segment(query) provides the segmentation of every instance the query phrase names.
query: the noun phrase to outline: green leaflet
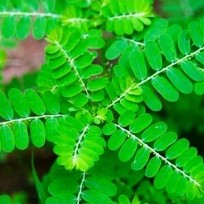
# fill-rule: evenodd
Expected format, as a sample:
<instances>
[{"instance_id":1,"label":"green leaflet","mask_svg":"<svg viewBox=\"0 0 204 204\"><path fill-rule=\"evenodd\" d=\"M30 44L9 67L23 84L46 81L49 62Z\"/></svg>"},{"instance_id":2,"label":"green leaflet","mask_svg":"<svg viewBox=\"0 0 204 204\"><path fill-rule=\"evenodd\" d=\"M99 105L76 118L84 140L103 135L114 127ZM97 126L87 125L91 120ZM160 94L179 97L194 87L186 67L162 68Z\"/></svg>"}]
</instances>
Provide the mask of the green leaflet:
<instances>
[{"instance_id":1,"label":"green leaflet","mask_svg":"<svg viewBox=\"0 0 204 204\"><path fill-rule=\"evenodd\" d=\"M29 104L30 108L35 114L39 115L43 115L45 112L45 107L43 102L39 95L32 89L27 89L24 94L25 94L25 97Z\"/></svg>"},{"instance_id":2,"label":"green leaflet","mask_svg":"<svg viewBox=\"0 0 204 204\"><path fill-rule=\"evenodd\" d=\"M201 82L197 82L195 85L194 90L197 95L202 95L204 92L204 82L203 81Z\"/></svg>"},{"instance_id":3,"label":"green leaflet","mask_svg":"<svg viewBox=\"0 0 204 204\"><path fill-rule=\"evenodd\" d=\"M151 80L153 87L160 93L162 97L168 101L173 102L177 101L179 97L179 93L178 92L171 84L167 79L163 77L158 76L154 78Z\"/></svg>"},{"instance_id":4,"label":"green leaflet","mask_svg":"<svg viewBox=\"0 0 204 204\"><path fill-rule=\"evenodd\" d=\"M15 142L16 147L21 150L23 150L27 148L29 144L29 137L28 133L27 128L24 122L18 122L14 124L13 131Z\"/></svg>"},{"instance_id":5,"label":"green leaflet","mask_svg":"<svg viewBox=\"0 0 204 204\"><path fill-rule=\"evenodd\" d=\"M166 124L162 122L159 122L149 127L143 132L142 136L142 140L145 142L149 142L153 141L159 137L166 132L167 128L167 125Z\"/></svg>"},{"instance_id":6,"label":"green leaflet","mask_svg":"<svg viewBox=\"0 0 204 204\"><path fill-rule=\"evenodd\" d=\"M9 102L5 94L1 91L0 92L0 100L1 98L0 103L0 116L6 120L10 120L12 119L14 114L13 111L13 110L10 103Z\"/></svg>"},{"instance_id":7,"label":"green leaflet","mask_svg":"<svg viewBox=\"0 0 204 204\"><path fill-rule=\"evenodd\" d=\"M93 91L97 91L101 89L105 88L108 81L107 78L99 78L91 80L90 80L87 85L88 90Z\"/></svg>"},{"instance_id":8,"label":"green leaflet","mask_svg":"<svg viewBox=\"0 0 204 204\"><path fill-rule=\"evenodd\" d=\"M0 140L1 148L4 152L8 152L8 153L13 151L15 147L14 137L11 129L8 125L4 125L0 127Z\"/></svg>"},{"instance_id":9,"label":"green leaflet","mask_svg":"<svg viewBox=\"0 0 204 204\"><path fill-rule=\"evenodd\" d=\"M204 64L204 52L200 52L195 55L196 60L202 64Z\"/></svg>"},{"instance_id":10,"label":"green leaflet","mask_svg":"<svg viewBox=\"0 0 204 204\"><path fill-rule=\"evenodd\" d=\"M115 185L111 182L110 181L103 178L97 177L88 177L85 182L86 187L90 189L95 190L105 195L110 196L114 196L116 194L117 190Z\"/></svg>"},{"instance_id":11,"label":"green leaflet","mask_svg":"<svg viewBox=\"0 0 204 204\"><path fill-rule=\"evenodd\" d=\"M113 43L111 45L106 51L105 55L108 60L112 60L118 58L121 54L123 50L127 47L127 42L124 40L120 40L116 41Z\"/></svg>"},{"instance_id":12,"label":"green leaflet","mask_svg":"<svg viewBox=\"0 0 204 204\"><path fill-rule=\"evenodd\" d=\"M114 133L113 133L108 142L108 148L111 150L117 150L124 142L126 138L126 133L120 130L118 130Z\"/></svg>"},{"instance_id":13,"label":"green leaflet","mask_svg":"<svg viewBox=\"0 0 204 204\"><path fill-rule=\"evenodd\" d=\"M173 171L168 182L167 183L166 187L165 187L167 192L171 194L175 193L174 194L178 192L176 192L177 188L176 186L175 188L175 183L178 184L180 179L181 179L181 176L178 172L174 171Z\"/></svg>"},{"instance_id":14,"label":"green leaflet","mask_svg":"<svg viewBox=\"0 0 204 204\"><path fill-rule=\"evenodd\" d=\"M195 81L202 81L204 78L204 76L202 72L197 68L195 64L190 61L186 60L187 61L183 61L181 64L181 67L182 69L186 74L187 75L192 79Z\"/></svg>"},{"instance_id":15,"label":"green leaflet","mask_svg":"<svg viewBox=\"0 0 204 204\"><path fill-rule=\"evenodd\" d=\"M10 101L14 109L19 116L24 117L28 117L30 113L30 109L28 104L24 96L21 92L21 91L15 88L11 89L10 88L8 95Z\"/></svg>"},{"instance_id":16,"label":"green leaflet","mask_svg":"<svg viewBox=\"0 0 204 204\"><path fill-rule=\"evenodd\" d=\"M103 204L105 203L110 204L112 203L111 199L107 196L99 192L92 190L85 190L82 195L82 198L87 202L91 204L97 203L99 204Z\"/></svg>"},{"instance_id":17,"label":"green leaflet","mask_svg":"<svg viewBox=\"0 0 204 204\"><path fill-rule=\"evenodd\" d=\"M162 189L168 182L172 173L172 168L168 165L164 165L159 171L156 175L155 179L154 180L154 184L155 188L160 189Z\"/></svg>"},{"instance_id":18,"label":"green leaflet","mask_svg":"<svg viewBox=\"0 0 204 204\"><path fill-rule=\"evenodd\" d=\"M120 126L124 127L127 126L133 122L135 118L135 113L131 111L127 111L125 112L119 117L118 122L120 125Z\"/></svg>"},{"instance_id":19,"label":"green leaflet","mask_svg":"<svg viewBox=\"0 0 204 204\"><path fill-rule=\"evenodd\" d=\"M203 44L203 34L199 24L196 22L191 22L188 27L189 33L192 40L195 46L196 45L197 47L201 47Z\"/></svg>"},{"instance_id":20,"label":"green leaflet","mask_svg":"<svg viewBox=\"0 0 204 204\"><path fill-rule=\"evenodd\" d=\"M162 106L162 104L160 100L157 96L150 88L146 86L142 86L143 94L143 98L145 103L151 110L156 111L157 111L161 110Z\"/></svg>"},{"instance_id":21,"label":"green leaflet","mask_svg":"<svg viewBox=\"0 0 204 204\"><path fill-rule=\"evenodd\" d=\"M124 162L125 162L131 159L135 152L136 152L137 146L137 141L132 138L130 138L126 140L123 144L119 152L119 159Z\"/></svg>"},{"instance_id":22,"label":"green leaflet","mask_svg":"<svg viewBox=\"0 0 204 204\"><path fill-rule=\"evenodd\" d=\"M15 32L15 18L16 17L12 16L8 15L10 16L5 17L3 22L2 25L2 29L1 27L2 31L2 36L6 38L8 38L13 37L13 36Z\"/></svg>"},{"instance_id":23,"label":"green leaflet","mask_svg":"<svg viewBox=\"0 0 204 204\"><path fill-rule=\"evenodd\" d=\"M177 141L167 150L166 155L167 159L174 159L176 158L184 152L189 146L189 142L188 140L183 138L184 139L181 139Z\"/></svg>"},{"instance_id":24,"label":"green leaflet","mask_svg":"<svg viewBox=\"0 0 204 204\"><path fill-rule=\"evenodd\" d=\"M129 126L131 132L136 133L140 132L146 128L151 124L152 120L152 116L150 114L144 113L146 114L143 114L136 118L133 122L133 123L130 124L130 128Z\"/></svg>"},{"instance_id":25,"label":"green leaflet","mask_svg":"<svg viewBox=\"0 0 204 204\"><path fill-rule=\"evenodd\" d=\"M203 158L200 156L196 156L194 157L183 166L185 167L183 167L186 172L191 172L194 168L195 170L195 167L202 163L203 163Z\"/></svg>"},{"instance_id":26,"label":"green leaflet","mask_svg":"<svg viewBox=\"0 0 204 204\"><path fill-rule=\"evenodd\" d=\"M178 46L181 53L185 55L189 54L190 52L191 47L190 42L190 37L188 33L188 31L181 31L178 37Z\"/></svg>"},{"instance_id":27,"label":"green leaflet","mask_svg":"<svg viewBox=\"0 0 204 204\"><path fill-rule=\"evenodd\" d=\"M60 109L59 101L58 100L57 96L50 92L44 92L42 96L43 100L44 103L46 108L49 112L49 113L54 114L55 114L59 113Z\"/></svg>"},{"instance_id":28,"label":"green leaflet","mask_svg":"<svg viewBox=\"0 0 204 204\"><path fill-rule=\"evenodd\" d=\"M38 18L37 16L34 22L33 31L33 35L35 39L41 39L45 36L46 32L46 28L47 20L45 17L38 16Z\"/></svg>"},{"instance_id":29,"label":"green leaflet","mask_svg":"<svg viewBox=\"0 0 204 204\"><path fill-rule=\"evenodd\" d=\"M31 17L29 16L22 16L19 21L17 25L17 37L21 40L22 40L28 37L30 31L31 21Z\"/></svg>"},{"instance_id":30,"label":"green leaflet","mask_svg":"<svg viewBox=\"0 0 204 204\"><path fill-rule=\"evenodd\" d=\"M159 38L158 42L159 42L160 47L164 55L169 62L173 62L176 61L177 55L176 50L174 44L174 43L171 38L168 34L162 34Z\"/></svg>"},{"instance_id":31,"label":"green leaflet","mask_svg":"<svg viewBox=\"0 0 204 204\"><path fill-rule=\"evenodd\" d=\"M164 134L157 139L154 144L154 149L157 151L162 151L172 144L177 140L177 136L176 133L172 132L168 132Z\"/></svg>"},{"instance_id":32,"label":"green leaflet","mask_svg":"<svg viewBox=\"0 0 204 204\"><path fill-rule=\"evenodd\" d=\"M145 45L145 52L148 62L152 68L153 69L156 71L160 70L162 67L162 58L159 47L158 46L155 42L151 41L147 41Z\"/></svg>"},{"instance_id":33,"label":"green leaflet","mask_svg":"<svg viewBox=\"0 0 204 204\"><path fill-rule=\"evenodd\" d=\"M176 160L176 164L178 167L182 167L193 158L197 155L197 149L193 147L188 148L186 151L184 151L179 157L178 156Z\"/></svg>"},{"instance_id":34,"label":"green leaflet","mask_svg":"<svg viewBox=\"0 0 204 204\"><path fill-rule=\"evenodd\" d=\"M147 163L149 159L150 153L149 149L144 148L146 147L141 147L143 148L140 148L137 152L133 162L131 165L131 168L136 171L144 168L144 167Z\"/></svg>"},{"instance_id":35,"label":"green leaflet","mask_svg":"<svg viewBox=\"0 0 204 204\"><path fill-rule=\"evenodd\" d=\"M154 40L158 39L158 37L166 31L168 25L168 21L164 19L158 19L154 20L150 28L149 29L145 34L144 39L145 42L150 41L156 41Z\"/></svg>"},{"instance_id":36,"label":"green leaflet","mask_svg":"<svg viewBox=\"0 0 204 204\"><path fill-rule=\"evenodd\" d=\"M145 63L143 54L140 52L136 50L132 51L132 52L129 57L130 65L134 74L135 75L137 79L142 80L146 78L147 76L147 71Z\"/></svg>"},{"instance_id":37,"label":"green leaflet","mask_svg":"<svg viewBox=\"0 0 204 204\"><path fill-rule=\"evenodd\" d=\"M145 173L145 176L150 177L150 178L155 176L159 170L161 166L161 159L159 157L155 156L154 157L150 159L147 165Z\"/></svg>"},{"instance_id":38,"label":"green leaflet","mask_svg":"<svg viewBox=\"0 0 204 204\"><path fill-rule=\"evenodd\" d=\"M57 129L59 125L59 123L58 119L57 119L53 117L54 118L50 118L46 120L45 124L45 128L47 140L51 142L56 134L57 134Z\"/></svg>"},{"instance_id":39,"label":"green leaflet","mask_svg":"<svg viewBox=\"0 0 204 204\"><path fill-rule=\"evenodd\" d=\"M102 132L103 130L103 134L108 135L112 135L114 133L116 133L114 132L118 129L117 128L114 123L105 123L107 124L103 127Z\"/></svg>"},{"instance_id":40,"label":"green leaflet","mask_svg":"<svg viewBox=\"0 0 204 204\"><path fill-rule=\"evenodd\" d=\"M175 68L170 68L172 69L167 70L167 72L166 72L169 79L172 83L178 90L179 91L182 93L187 94L191 93L193 90L193 86L191 82L180 70Z\"/></svg>"},{"instance_id":41,"label":"green leaflet","mask_svg":"<svg viewBox=\"0 0 204 204\"><path fill-rule=\"evenodd\" d=\"M43 146L45 143L46 136L45 131L44 125L43 122L39 119L34 119L30 124L30 131L32 143L35 144L33 145L39 148Z\"/></svg>"}]
</instances>

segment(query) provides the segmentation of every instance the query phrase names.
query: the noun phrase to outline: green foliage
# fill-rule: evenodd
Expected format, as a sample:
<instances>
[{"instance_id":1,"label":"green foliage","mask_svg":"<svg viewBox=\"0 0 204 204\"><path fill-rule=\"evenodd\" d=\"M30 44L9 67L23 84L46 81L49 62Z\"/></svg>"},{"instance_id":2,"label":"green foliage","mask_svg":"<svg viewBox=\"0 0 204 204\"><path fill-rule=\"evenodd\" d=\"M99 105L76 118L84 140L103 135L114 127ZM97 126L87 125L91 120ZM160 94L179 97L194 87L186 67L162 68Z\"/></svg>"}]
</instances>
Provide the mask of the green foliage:
<instances>
[{"instance_id":1,"label":"green foliage","mask_svg":"<svg viewBox=\"0 0 204 204\"><path fill-rule=\"evenodd\" d=\"M2 4L0 16L4 18L2 22L2 35L8 38L16 35L20 40L24 39L29 35L31 22L33 22L32 32L35 38L39 39L46 35L45 61L38 73L36 89L27 87L22 91L16 88L12 88L6 93L0 90L0 143L1 151L11 153L15 149L24 150L30 147L29 140L35 148L41 148L48 144L48 148L52 146L54 154L57 158L46 176L46 181L40 182L32 160L32 167L33 177L41 203L52 204L58 203L77 204L83 203L94 204L116 204L131 204L148 203L162 204L170 202L179 203L202 203L204 195L204 167L203 158L190 143L183 132L173 127L172 122L165 118L165 111L169 113L166 117L173 115L168 109L173 104L180 104L176 110L181 111L184 101L183 97L191 94L198 100L198 96L192 94L203 96L204 78L203 68L204 62L204 38L203 19L189 22L186 29L177 24L169 25L169 21L159 18L153 19L153 1L147 0L116 1L102 0L63 1L64 8L60 11L63 5L54 1L29 1L25 2L12 0ZM0 198L6 203L12 202L10 196L3 195ZM56 27L52 28L54 20L57 20ZM10 33L7 27L13 25ZM51 27L46 25L51 21ZM194 105L190 104L185 110Z\"/></svg>"}]
</instances>

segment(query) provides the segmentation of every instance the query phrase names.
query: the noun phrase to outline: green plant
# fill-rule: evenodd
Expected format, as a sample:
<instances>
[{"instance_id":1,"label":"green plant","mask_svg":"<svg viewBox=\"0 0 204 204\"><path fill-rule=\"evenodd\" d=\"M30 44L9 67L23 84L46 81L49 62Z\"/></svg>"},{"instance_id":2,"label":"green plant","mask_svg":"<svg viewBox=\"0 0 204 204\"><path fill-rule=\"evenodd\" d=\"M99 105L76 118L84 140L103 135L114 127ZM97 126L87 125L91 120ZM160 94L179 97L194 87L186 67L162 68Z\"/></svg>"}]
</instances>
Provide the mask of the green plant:
<instances>
[{"instance_id":1,"label":"green plant","mask_svg":"<svg viewBox=\"0 0 204 204\"><path fill-rule=\"evenodd\" d=\"M2 152L11 153L15 149L24 150L32 146L40 149L47 144L54 152L57 158L50 170L41 182L38 177L32 161L32 167L33 177L39 197L39 202L49 204L59 203L76 204L82 203L97 204L117 203L121 204L156 203L203 203L204 177L203 157L198 155L196 148L190 146L188 139L179 137L176 132L182 133L182 124L175 128L176 124L173 120L169 122L166 118L171 115L171 110L165 118L162 113L172 106L171 102L186 102L182 99L185 95L194 93L201 96L204 92L204 76L203 72L204 56L204 19L189 22L188 28L183 28L179 25L168 25L168 20L155 18L152 9L153 1L149 0L110 0L84 0L62 1L54 6L55 1L41 1L44 13L38 14L39 7L38 1L29 1L25 2L15 0L2 3L2 11L0 15L4 19L1 27L3 37L15 36L20 39L26 38L30 32L30 22L34 22L31 32L36 39L40 39L46 34L47 45L45 49L45 62L38 73L36 88L28 88L22 91L17 88L12 88L6 93L0 90L0 143ZM4 194L0 199L1 203L10 203L12 199ZM11 23L16 27L16 34L7 31ZM45 25L50 18L54 23L46 29ZM200 101L199 96L194 95L196 101ZM182 104L176 110L180 111ZM14 8L18 11L8 10ZM67 8L60 12L61 8ZM167 125L172 126L170 130Z\"/></svg>"}]
</instances>

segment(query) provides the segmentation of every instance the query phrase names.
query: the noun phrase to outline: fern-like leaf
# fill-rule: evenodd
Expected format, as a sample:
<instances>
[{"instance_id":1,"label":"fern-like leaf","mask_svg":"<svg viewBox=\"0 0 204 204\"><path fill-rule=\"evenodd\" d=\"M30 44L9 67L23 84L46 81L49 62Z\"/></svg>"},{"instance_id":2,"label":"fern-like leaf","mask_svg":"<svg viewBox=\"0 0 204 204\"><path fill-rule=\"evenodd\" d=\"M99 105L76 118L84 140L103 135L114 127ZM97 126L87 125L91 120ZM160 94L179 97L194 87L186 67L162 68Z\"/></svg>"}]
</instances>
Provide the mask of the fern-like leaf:
<instances>
[{"instance_id":1,"label":"fern-like leaf","mask_svg":"<svg viewBox=\"0 0 204 204\"><path fill-rule=\"evenodd\" d=\"M107 18L106 29L109 31L113 31L118 35L125 35L123 34L131 35L134 31L141 31L144 29L144 25L150 25L151 21L151 20L148 18L153 17L152 8L152 1L148 0L149 1L141 0L143 1L136 0L132 0L128 1L128 3L124 0L119 1L115 0L109 1L109 5L104 8L104 13Z\"/></svg>"},{"instance_id":2,"label":"fern-like leaf","mask_svg":"<svg viewBox=\"0 0 204 204\"><path fill-rule=\"evenodd\" d=\"M29 140L31 139L33 145L39 148L45 144L46 139L51 138L54 132L58 125L58 118L64 117L60 113L60 107L59 102L56 96L49 92L45 92L42 97L38 93L32 89L27 89L23 94L19 89L13 88L8 92L8 97L2 92L0 92L0 114L1 118L0 127L0 139L1 149L6 152L10 152L14 150L15 146L19 149L23 150L27 148L29 144ZM31 137L29 139L29 133Z\"/></svg>"},{"instance_id":3,"label":"fern-like leaf","mask_svg":"<svg viewBox=\"0 0 204 204\"><path fill-rule=\"evenodd\" d=\"M187 199L191 200L201 195L203 191L203 170L204 166L202 157L198 156L195 148L189 148L189 143L187 139L177 139L177 135L173 132L167 130L167 125L163 122L159 122L152 124L152 118L150 114L145 113L134 119L134 114L132 114L128 111L121 115L118 120L118 123L114 123L106 124L103 129L104 134L111 135L108 144L109 149L114 150L119 149L119 159L125 163L134 157L131 161L131 168L136 171L143 169L145 169L145 175L148 177L154 177L154 184L157 189L161 189L165 187L168 192L176 194L178 196L182 196L186 193ZM168 187L173 181L176 188L173 190ZM127 121L127 118L132 118Z\"/></svg>"},{"instance_id":4,"label":"fern-like leaf","mask_svg":"<svg viewBox=\"0 0 204 204\"><path fill-rule=\"evenodd\" d=\"M99 160L99 155L103 154L104 150L105 142L101 136L102 132L101 132L100 128L90 124L90 119L85 120L79 119L78 120L72 117L67 117L64 121L60 123L58 130L58 135L53 137L53 141L55 144L54 148L54 152L59 155L58 162L60 165L64 165L66 169L70 170L74 168L78 169L82 171L86 171L93 166L95 161Z\"/></svg>"},{"instance_id":5,"label":"fern-like leaf","mask_svg":"<svg viewBox=\"0 0 204 204\"><path fill-rule=\"evenodd\" d=\"M49 30L53 29L59 22L61 18L61 14L55 13L55 1L40 0L40 2L34 1L19 1L19 3L12 2L8 1L1 4L0 12L0 16L2 24L1 25L1 29L3 37L8 38L16 36L20 40L27 38L31 30L34 38L37 39L42 39Z\"/></svg>"}]
</instances>

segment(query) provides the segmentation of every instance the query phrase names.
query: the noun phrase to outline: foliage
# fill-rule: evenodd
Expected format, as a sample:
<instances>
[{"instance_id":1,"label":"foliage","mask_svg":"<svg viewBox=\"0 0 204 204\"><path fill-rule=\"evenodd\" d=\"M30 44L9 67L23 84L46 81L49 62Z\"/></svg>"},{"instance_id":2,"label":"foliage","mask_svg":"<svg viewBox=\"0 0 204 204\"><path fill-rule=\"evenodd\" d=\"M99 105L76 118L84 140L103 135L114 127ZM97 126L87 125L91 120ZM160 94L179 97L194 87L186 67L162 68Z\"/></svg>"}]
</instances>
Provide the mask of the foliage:
<instances>
[{"instance_id":1,"label":"foliage","mask_svg":"<svg viewBox=\"0 0 204 204\"><path fill-rule=\"evenodd\" d=\"M177 112L184 114L189 107L193 106L192 101L182 113L182 105L187 103L184 98L189 95L194 97L198 103L204 92L204 75L203 71L204 59L204 19L188 22L188 27L184 28L176 24L170 24L168 20L160 18L153 18L153 0L119 0L77 0L57 2L44 0L38 1L9 0L2 3L0 15L2 22L1 31L4 38L16 37L21 40L25 39L31 32L35 39L41 39L46 35L45 61L37 75L36 88L28 87L23 90L14 87L6 91L0 91L0 147L2 152L11 153L15 149L24 150L30 147L41 148L47 144L53 151L57 158L50 170L41 182L37 175L37 171L32 160L32 172L39 198L39 203L52 204L60 203L75 204L83 203L96 204L130 204L149 203L162 204L170 202L178 203L203 203L204 195L204 167L203 158L191 144L182 131L183 123L176 127L177 123L171 120L171 107L178 103ZM0 198L0 203L11 203L12 198L3 194ZM162 111L167 111L167 116L163 116ZM204 111L199 105L198 111ZM12 25L12 30L7 29Z\"/></svg>"}]
</instances>

